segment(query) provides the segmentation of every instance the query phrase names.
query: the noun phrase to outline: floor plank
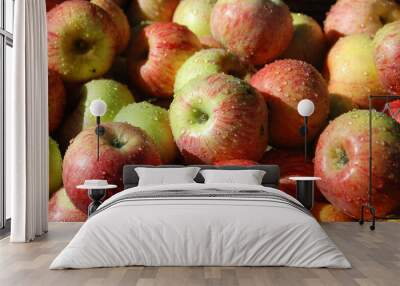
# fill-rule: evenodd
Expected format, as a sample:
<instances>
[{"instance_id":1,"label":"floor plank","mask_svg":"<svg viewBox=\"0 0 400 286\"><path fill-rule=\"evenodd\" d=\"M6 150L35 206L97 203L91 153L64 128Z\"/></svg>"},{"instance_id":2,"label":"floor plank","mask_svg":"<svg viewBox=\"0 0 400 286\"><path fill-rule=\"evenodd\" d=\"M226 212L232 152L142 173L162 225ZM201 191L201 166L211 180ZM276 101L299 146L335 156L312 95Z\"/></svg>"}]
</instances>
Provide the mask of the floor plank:
<instances>
[{"instance_id":1,"label":"floor plank","mask_svg":"<svg viewBox=\"0 0 400 286\"><path fill-rule=\"evenodd\" d=\"M0 286L34 286L38 285L43 286L50 285L65 286L80 285L86 286L97 285L170 286L244 286L291 285L317 286L324 285L333 286L337 285L356 286L399 286L398 277L400 270L400 223L388 222L378 223L376 232L369 231L368 226L360 226L356 223L340 223L322 224L324 228L332 239L345 254L352 264L353 268L348 270L334 269L315 269L272 267L134 267L51 271L47 269L51 262L80 228L81 223L50 223L49 233L29 244L10 244L8 238L0 240Z\"/></svg>"}]
</instances>

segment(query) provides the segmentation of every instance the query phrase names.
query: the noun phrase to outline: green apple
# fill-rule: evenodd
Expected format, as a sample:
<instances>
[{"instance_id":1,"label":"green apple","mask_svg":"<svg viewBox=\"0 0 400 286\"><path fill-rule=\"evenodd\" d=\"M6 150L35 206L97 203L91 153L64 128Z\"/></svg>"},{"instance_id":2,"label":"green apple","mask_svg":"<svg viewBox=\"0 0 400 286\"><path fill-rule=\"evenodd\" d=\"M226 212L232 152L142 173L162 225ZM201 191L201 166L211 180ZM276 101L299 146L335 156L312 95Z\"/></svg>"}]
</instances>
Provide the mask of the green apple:
<instances>
[{"instance_id":1,"label":"green apple","mask_svg":"<svg viewBox=\"0 0 400 286\"><path fill-rule=\"evenodd\" d=\"M200 40L204 37L211 37L210 21L211 13L213 7L218 0L183 0L178 5L173 16L173 22L183 25L187 26Z\"/></svg>"},{"instance_id":2,"label":"green apple","mask_svg":"<svg viewBox=\"0 0 400 286\"><path fill-rule=\"evenodd\" d=\"M167 110L161 107L153 105L147 102L141 102L139 103L133 103L126 106L121 109L114 119L115 122L124 122L143 129L154 141L160 153L163 163L170 163L176 158L177 149L173 137L169 121L169 115Z\"/></svg>"},{"instance_id":3,"label":"green apple","mask_svg":"<svg viewBox=\"0 0 400 286\"><path fill-rule=\"evenodd\" d=\"M50 194L51 194L59 189L62 185L62 158L60 150L58 144L55 140L50 137L49 138L49 190Z\"/></svg>"},{"instance_id":4,"label":"green apple","mask_svg":"<svg viewBox=\"0 0 400 286\"><path fill-rule=\"evenodd\" d=\"M96 118L90 113L90 105L93 100L100 99L104 101L107 105L107 112L101 118L101 122L108 122L112 121L121 108L129 104L134 102L134 97L126 85L124 85L116 81L108 79L99 79L97 80L93 80L83 85L81 89L81 98L79 104L69 117L66 120L61 128L60 135L64 145L68 145L68 142L76 136L79 132L88 127L96 124Z\"/></svg>"},{"instance_id":5,"label":"green apple","mask_svg":"<svg viewBox=\"0 0 400 286\"><path fill-rule=\"evenodd\" d=\"M331 116L335 117L354 108L368 108L368 96L373 96L386 95L386 91L379 81L377 71L374 60L373 51L373 41L368 35L364 34L345 36L338 40L328 54L325 70L325 76L329 82L328 89L331 95Z\"/></svg>"},{"instance_id":6,"label":"green apple","mask_svg":"<svg viewBox=\"0 0 400 286\"><path fill-rule=\"evenodd\" d=\"M249 75L250 75L250 67L239 60L237 56L223 49L205 49L197 52L187 60L185 62L178 71L175 80L174 89L175 93L191 80L198 78L203 78L213 74L220 73L222 72L242 79Z\"/></svg>"},{"instance_id":7,"label":"green apple","mask_svg":"<svg viewBox=\"0 0 400 286\"><path fill-rule=\"evenodd\" d=\"M300 60L310 63L316 67L320 67L324 56L325 50L325 37L323 32L321 28L317 22L312 18L306 15L298 13L292 13L294 32L293 37L289 46L280 58L288 58Z\"/></svg>"}]
</instances>

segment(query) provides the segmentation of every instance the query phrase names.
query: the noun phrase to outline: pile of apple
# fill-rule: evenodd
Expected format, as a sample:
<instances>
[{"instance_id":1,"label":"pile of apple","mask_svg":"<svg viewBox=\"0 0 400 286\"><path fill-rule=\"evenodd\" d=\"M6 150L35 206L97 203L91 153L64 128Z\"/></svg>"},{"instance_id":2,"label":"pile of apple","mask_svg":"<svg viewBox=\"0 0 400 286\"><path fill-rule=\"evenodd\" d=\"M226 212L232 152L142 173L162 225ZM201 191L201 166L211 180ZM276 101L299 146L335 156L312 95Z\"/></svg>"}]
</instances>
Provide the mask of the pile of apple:
<instances>
[{"instance_id":1,"label":"pile of apple","mask_svg":"<svg viewBox=\"0 0 400 286\"><path fill-rule=\"evenodd\" d=\"M291 13L283 1L269 0L51 0L47 0L49 87L50 171L50 220L85 220L89 200L85 191L75 189L87 179L105 179L118 186L117 192L122 190L122 169L125 164L208 164L225 165L280 164L282 171L281 189L293 195L296 187L287 178L292 175L315 175L323 178L318 184L318 203L314 213L319 220L329 221L357 219L360 215L360 206L367 201L368 179L368 95L400 94L400 6L391 0L339 0L328 13L323 28L309 16ZM398 118L391 112L384 115L373 112L373 200L379 217L390 214L400 207L400 125L391 116ZM304 162L302 150L304 140L299 132L304 120L297 114L297 104L304 99L312 100L316 111L309 119L308 141L312 143L315 157L312 162ZM109 108L101 119L106 131L100 140L100 161L97 160L97 140L95 132L95 119L88 108L94 99L103 99ZM400 108L399 102L392 102L393 110Z\"/></svg>"}]
</instances>

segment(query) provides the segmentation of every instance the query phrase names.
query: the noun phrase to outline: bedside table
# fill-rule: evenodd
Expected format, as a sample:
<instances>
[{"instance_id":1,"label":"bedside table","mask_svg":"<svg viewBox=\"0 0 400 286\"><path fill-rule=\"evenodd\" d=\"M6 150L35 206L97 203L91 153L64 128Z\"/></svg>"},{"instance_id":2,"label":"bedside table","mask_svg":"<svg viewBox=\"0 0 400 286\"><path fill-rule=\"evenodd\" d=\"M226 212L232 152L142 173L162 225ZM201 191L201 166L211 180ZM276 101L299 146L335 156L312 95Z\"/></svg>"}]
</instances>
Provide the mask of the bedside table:
<instances>
[{"instance_id":1,"label":"bedside table","mask_svg":"<svg viewBox=\"0 0 400 286\"><path fill-rule=\"evenodd\" d=\"M315 181L320 180L322 179L319 177L289 177L290 180L295 181L296 181L296 198L309 210L313 209L314 199L314 189Z\"/></svg>"},{"instance_id":2,"label":"bedside table","mask_svg":"<svg viewBox=\"0 0 400 286\"><path fill-rule=\"evenodd\" d=\"M88 207L88 216L89 216L94 213L101 204L106 195L106 190L111 189L117 188L117 185L108 185L110 184L100 185L88 184L86 181L84 185L79 185L78 184L77 189L85 189L88 191L88 195L91 200L92 201Z\"/></svg>"}]
</instances>

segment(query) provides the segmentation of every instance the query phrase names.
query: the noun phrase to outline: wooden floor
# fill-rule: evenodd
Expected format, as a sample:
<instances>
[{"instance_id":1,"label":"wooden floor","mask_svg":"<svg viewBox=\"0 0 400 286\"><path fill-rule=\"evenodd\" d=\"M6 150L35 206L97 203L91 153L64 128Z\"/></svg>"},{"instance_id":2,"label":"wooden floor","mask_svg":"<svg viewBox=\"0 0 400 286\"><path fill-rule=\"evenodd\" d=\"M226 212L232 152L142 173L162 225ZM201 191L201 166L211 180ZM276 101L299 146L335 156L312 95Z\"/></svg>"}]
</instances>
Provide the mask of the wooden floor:
<instances>
[{"instance_id":1,"label":"wooden floor","mask_svg":"<svg viewBox=\"0 0 400 286\"><path fill-rule=\"evenodd\" d=\"M0 241L0 286L13 286L22 285L33 286L37 285L74 286L100 285L173 286L189 285L198 286L215 285L238 286L287 285L291 286L304 285L363 285L367 286L374 285L388 286L393 285L400 285L400 223L387 222L378 224L375 232L369 231L368 226L360 226L356 223L346 223L324 224L324 228L354 266L349 270L327 269L311 269L276 267L133 267L102 269L50 271L48 267L50 263L77 231L82 224L76 223L51 223L49 233L31 244L10 244L7 238Z\"/></svg>"}]
</instances>

